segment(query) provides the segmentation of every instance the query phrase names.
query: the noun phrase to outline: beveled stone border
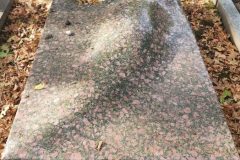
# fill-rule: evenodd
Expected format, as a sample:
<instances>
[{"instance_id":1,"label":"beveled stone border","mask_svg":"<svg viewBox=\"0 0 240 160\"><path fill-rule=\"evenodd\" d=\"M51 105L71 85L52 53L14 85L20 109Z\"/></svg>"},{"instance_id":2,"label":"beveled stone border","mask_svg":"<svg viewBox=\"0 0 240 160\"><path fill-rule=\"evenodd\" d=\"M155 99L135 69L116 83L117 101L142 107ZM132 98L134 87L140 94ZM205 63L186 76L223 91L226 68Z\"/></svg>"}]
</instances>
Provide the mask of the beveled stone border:
<instances>
[{"instance_id":1,"label":"beveled stone border","mask_svg":"<svg viewBox=\"0 0 240 160\"><path fill-rule=\"evenodd\" d=\"M237 9L232 1L233 0L212 0L215 5L216 3L216 5L221 16L223 20L224 25L231 36L231 37L240 52L240 15Z\"/></svg>"},{"instance_id":2,"label":"beveled stone border","mask_svg":"<svg viewBox=\"0 0 240 160\"><path fill-rule=\"evenodd\" d=\"M2 28L3 24L4 24L9 11L12 5L13 1L14 0L0 0L0 28Z\"/></svg>"}]
</instances>

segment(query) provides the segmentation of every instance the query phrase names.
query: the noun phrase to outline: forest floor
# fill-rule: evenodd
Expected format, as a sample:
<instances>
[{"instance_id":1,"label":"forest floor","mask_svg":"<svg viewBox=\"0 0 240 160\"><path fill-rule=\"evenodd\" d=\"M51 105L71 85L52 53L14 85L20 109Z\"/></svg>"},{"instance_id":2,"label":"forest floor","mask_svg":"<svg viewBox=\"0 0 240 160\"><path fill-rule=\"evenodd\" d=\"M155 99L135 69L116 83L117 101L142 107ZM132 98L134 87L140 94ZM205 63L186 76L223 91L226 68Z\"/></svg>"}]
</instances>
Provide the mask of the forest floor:
<instances>
[{"instance_id":1,"label":"forest floor","mask_svg":"<svg viewBox=\"0 0 240 160\"><path fill-rule=\"evenodd\" d=\"M39 42L47 15L51 0L14 0L14 3L9 15L7 21L0 34L0 155L3 150L14 118L16 113L17 107L20 101L20 96L25 84ZM240 55L236 48L231 41L228 34L224 30L222 23L217 11L212 3L207 0L182 0L183 8L194 32L202 55L220 102L237 147L240 154L240 70Z\"/></svg>"}]
</instances>

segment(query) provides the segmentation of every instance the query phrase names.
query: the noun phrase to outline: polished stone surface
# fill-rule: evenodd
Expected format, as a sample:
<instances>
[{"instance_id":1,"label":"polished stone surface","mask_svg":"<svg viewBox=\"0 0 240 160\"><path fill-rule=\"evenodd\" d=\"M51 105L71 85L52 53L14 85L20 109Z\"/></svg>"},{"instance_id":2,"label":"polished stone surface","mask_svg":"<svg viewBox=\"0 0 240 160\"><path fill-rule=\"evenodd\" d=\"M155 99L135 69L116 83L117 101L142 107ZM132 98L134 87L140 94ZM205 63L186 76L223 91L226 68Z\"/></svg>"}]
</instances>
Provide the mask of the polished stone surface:
<instances>
[{"instance_id":1,"label":"polished stone surface","mask_svg":"<svg viewBox=\"0 0 240 160\"><path fill-rule=\"evenodd\" d=\"M24 93L3 155L4 159L77 159L175 159L224 159L228 160L239 159L228 128L225 121L193 35L185 17L176 0L111 0L92 6L79 6L74 1L66 0L54 0L34 65ZM34 90L35 85L43 82L47 84L44 90ZM69 35L67 31L71 31L74 35Z\"/></svg>"}]
</instances>

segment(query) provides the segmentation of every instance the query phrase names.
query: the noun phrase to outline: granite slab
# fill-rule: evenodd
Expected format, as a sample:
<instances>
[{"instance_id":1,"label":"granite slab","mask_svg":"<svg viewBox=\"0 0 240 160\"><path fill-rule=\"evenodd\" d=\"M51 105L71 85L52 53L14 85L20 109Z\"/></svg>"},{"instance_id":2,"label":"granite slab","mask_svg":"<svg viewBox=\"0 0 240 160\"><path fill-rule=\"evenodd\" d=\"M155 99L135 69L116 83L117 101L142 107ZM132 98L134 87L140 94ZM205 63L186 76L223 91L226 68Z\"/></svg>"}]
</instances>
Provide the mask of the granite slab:
<instances>
[{"instance_id":1,"label":"granite slab","mask_svg":"<svg viewBox=\"0 0 240 160\"><path fill-rule=\"evenodd\" d=\"M37 56L29 78L3 155L3 159L69 159L73 160L88 159L158 159L162 160L193 159L214 159L235 160L239 159L234 143L220 107L194 37L187 21L177 0L107 0L97 5L79 5L73 0L54 0L51 9L39 47ZM45 90L35 90L34 86L40 83L45 83Z\"/></svg>"}]
</instances>

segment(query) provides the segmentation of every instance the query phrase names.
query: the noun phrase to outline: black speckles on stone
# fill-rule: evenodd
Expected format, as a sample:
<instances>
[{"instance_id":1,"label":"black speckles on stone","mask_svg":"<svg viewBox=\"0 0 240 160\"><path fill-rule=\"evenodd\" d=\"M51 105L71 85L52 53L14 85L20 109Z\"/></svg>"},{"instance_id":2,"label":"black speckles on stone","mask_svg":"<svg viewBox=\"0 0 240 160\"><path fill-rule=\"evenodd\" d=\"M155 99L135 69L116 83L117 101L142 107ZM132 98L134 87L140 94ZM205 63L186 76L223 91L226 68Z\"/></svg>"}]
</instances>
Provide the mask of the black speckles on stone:
<instances>
[{"instance_id":1,"label":"black speckles on stone","mask_svg":"<svg viewBox=\"0 0 240 160\"><path fill-rule=\"evenodd\" d=\"M50 13L52 13L56 11L52 8L50 8Z\"/></svg>"},{"instance_id":2,"label":"black speckles on stone","mask_svg":"<svg viewBox=\"0 0 240 160\"><path fill-rule=\"evenodd\" d=\"M68 20L65 22L65 26L70 26L72 23Z\"/></svg>"},{"instance_id":3,"label":"black speckles on stone","mask_svg":"<svg viewBox=\"0 0 240 160\"><path fill-rule=\"evenodd\" d=\"M53 35L51 34L47 34L45 37L46 40L52 39L53 37Z\"/></svg>"}]
</instances>

